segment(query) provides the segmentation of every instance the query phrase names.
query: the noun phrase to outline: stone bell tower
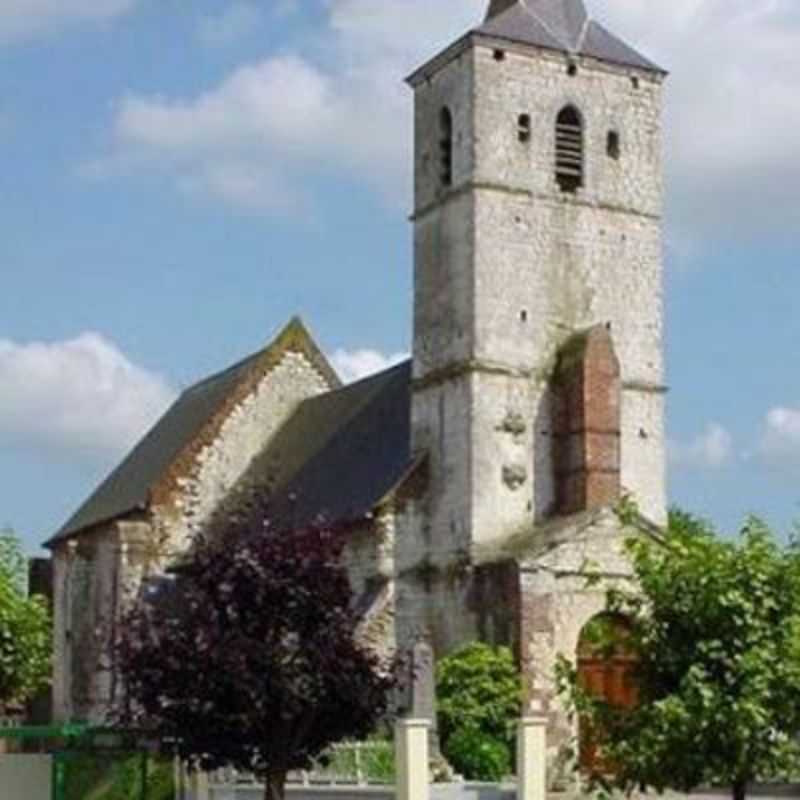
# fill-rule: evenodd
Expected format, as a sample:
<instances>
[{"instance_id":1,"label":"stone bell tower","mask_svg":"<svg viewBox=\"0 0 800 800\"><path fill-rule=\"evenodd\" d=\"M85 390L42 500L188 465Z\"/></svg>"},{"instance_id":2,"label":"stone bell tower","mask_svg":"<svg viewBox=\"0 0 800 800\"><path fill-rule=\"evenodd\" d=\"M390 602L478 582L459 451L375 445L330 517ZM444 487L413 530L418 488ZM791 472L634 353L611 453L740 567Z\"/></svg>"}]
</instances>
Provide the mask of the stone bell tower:
<instances>
[{"instance_id":1,"label":"stone bell tower","mask_svg":"<svg viewBox=\"0 0 800 800\"><path fill-rule=\"evenodd\" d=\"M664 378L662 344L662 195L661 122L663 71L587 16L583 0L492 0L485 21L413 73L408 80L415 93L415 291L412 422L413 449L428 457L428 496L423 531L399 555L401 570L413 560L407 551L422 548L433 566L469 562L474 551L558 515L616 503L621 491L632 494L644 516L659 524L665 520ZM567 431L558 410L557 376L570 349L606 358L604 367L590 364L569 392L581 406L581 423ZM567 474L567 489L559 488L559 472Z\"/></svg>"}]
</instances>

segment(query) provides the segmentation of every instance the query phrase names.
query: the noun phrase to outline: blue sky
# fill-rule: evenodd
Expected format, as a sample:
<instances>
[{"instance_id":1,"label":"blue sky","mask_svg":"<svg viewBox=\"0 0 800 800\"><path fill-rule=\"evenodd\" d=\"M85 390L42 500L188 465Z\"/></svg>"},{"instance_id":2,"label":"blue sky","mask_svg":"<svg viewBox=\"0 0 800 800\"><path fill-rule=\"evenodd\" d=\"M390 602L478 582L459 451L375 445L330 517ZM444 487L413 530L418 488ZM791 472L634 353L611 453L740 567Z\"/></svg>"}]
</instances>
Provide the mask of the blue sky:
<instances>
[{"instance_id":1,"label":"blue sky","mask_svg":"<svg viewBox=\"0 0 800 800\"><path fill-rule=\"evenodd\" d=\"M0 6L0 270L0 522L17 528L31 551L62 522L182 387L258 348L294 313L300 312L339 368L350 377L381 366L410 347L411 281L409 210L410 97L401 80L408 70L481 19L487 0L5 0ZM792 0L593 0L594 14L670 69L666 152L668 167L667 268L670 466L670 498L734 530L748 511L762 514L784 530L800 512L800 273L797 256L800 233L800 113L800 10Z\"/></svg>"}]
</instances>

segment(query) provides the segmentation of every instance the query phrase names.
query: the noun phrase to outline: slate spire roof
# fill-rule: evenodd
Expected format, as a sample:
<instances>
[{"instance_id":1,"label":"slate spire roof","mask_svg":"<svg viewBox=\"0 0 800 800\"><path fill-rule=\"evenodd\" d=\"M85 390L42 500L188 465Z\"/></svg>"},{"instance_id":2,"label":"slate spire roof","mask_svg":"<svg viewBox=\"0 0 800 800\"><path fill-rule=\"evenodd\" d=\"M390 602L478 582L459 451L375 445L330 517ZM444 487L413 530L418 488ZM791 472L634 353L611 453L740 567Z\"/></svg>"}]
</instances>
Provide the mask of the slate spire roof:
<instances>
[{"instance_id":1,"label":"slate spire roof","mask_svg":"<svg viewBox=\"0 0 800 800\"><path fill-rule=\"evenodd\" d=\"M597 22L589 18L584 0L491 0L484 24L475 30L476 34L557 50L570 54L587 56L610 62L652 71L664 72L661 68L640 54Z\"/></svg>"}]
</instances>

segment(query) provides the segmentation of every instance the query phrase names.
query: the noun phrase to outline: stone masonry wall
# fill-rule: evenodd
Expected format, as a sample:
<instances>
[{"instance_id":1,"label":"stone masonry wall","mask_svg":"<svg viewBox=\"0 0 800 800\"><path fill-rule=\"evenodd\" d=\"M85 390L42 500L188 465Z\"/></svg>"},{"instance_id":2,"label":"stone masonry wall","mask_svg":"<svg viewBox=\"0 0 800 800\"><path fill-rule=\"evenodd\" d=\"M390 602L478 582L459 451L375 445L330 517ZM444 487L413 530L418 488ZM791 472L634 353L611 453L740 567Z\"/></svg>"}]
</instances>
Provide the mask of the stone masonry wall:
<instances>
[{"instance_id":1,"label":"stone masonry wall","mask_svg":"<svg viewBox=\"0 0 800 800\"><path fill-rule=\"evenodd\" d=\"M579 60L577 76L568 76L566 58L558 54L507 51L504 61L497 61L489 47L475 47L475 243L476 252L475 359L508 366L533 382L531 402L534 410L547 403L545 377L551 374L557 351L572 333L600 324L610 324L621 367L624 396L622 403L622 484L635 495L643 511L659 523L665 516L663 397L661 226L662 185L660 144L661 76ZM571 102L583 116L585 140L585 186L574 195L562 193L555 183L555 119L560 109ZM606 137L611 130L621 135L621 154L617 160L606 153ZM535 517L546 515L551 492L533 493ZM519 142L517 124L519 114L531 116L530 141ZM486 448L495 447L488 432L494 420L478 420ZM539 435L548 435L548 425L541 425Z\"/></svg>"},{"instance_id":2,"label":"stone masonry wall","mask_svg":"<svg viewBox=\"0 0 800 800\"><path fill-rule=\"evenodd\" d=\"M414 269L415 290L414 303L414 376L420 378L443 366L468 357L474 346L474 336L471 313L474 294L474 240L471 222L474 215L474 203L471 194L465 191L474 171L473 63L465 54L446 66L429 81L417 89L415 101L415 186ZM442 143L439 118L443 108L448 108L453 118L452 189L441 185L441 153ZM446 195L450 199L445 203L440 202Z\"/></svg>"},{"instance_id":3,"label":"stone masonry wall","mask_svg":"<svg viewBox=\"0 0 800 800\"><path fill-rule=\"evenodd\" d=\"M144 576L157 566L148 553L153 531L147 522L116 521L96 528L60 545L54 553L54 649L53 716L56 721L79 720L103 721L110 702L115 698L118 685L111 669L110 650L120 616L138 589Z\"/></svg>"},{"instance_id":4,"label":"stone masonry wall","mask_svg":"<svg viewBox=\"0 0 800 800\"><path fill-rule=\"evenodd\" d=\"M665 520L664 381L662 343L661 228L661 75L581 59L575 77L568 75L565 55L497 42L497 47L464 45L416 84L415 299L413 449L429 451L431 459L431 488L425 529L401 543L400 563L410 562L423 551L436 563L463 558L474 544L507 537L534 520L544 520L556 510L551 379L559 350L573 333L598 325L610 325L621 367L620 482L654 522ZM555 180L555 118L564 105L575 104L583 118L585 141L585 186L574 195L562 193ZM439 117L444 106L453 113L453 186L441 186L438 156L441 140ZM606 148L610 131L619 135L620 157L610 157ZM521 142L518 124L521 113L530 117L530 137Z\"/></svg>"},{"instance_id":5,"label":"stone masonry wall","mask_svg":"<svg viewBox=\"0 0 800 800\"><path fill-rule=\"evenodd\" d=\"M329 379L301 353L290 348L257 381L242 385L248 387L219 420L213 420L201 435L206 440L193 443L189 464L184 463L171 488L157 491L148 521L119 520L84 532L74 542L61 545L54 554L55 630L54 716L58 719L92 719L99 722L118 688L116 677L107 667L109 644L117 620L128 602L135 597L145 576L162 572L174 557L183 550L251 463L302 400L329 388Z\"/></svg>"},{"instance_id":6,"label":"stone masonry wall","mask_svg":"<svg viewBox=\"0 0 800 800\"><path fill-rule=\"evenodd\" d=\"M180 552L186 548L194 534L200 531L213 512L236 484L252 461L266 446L300 403L306 398L326 391L329 387L325 379L303 354L289 350L282 358L233 409L210 438L198 451L186 473L178 479L178 491L169 497L168 502L157 506L153 510L157 527L167 533L172 552Z\"/></svg>"},{"instance_id":7,"label":"stone masonry wall","mask_svg":"<svg viewBox=\"0 0 800 800\"><path fill-rule=\"evenodd\" d=\"M348 530L344 558L353 591L357 598L372 586L390 581L394 577L395 516L392 507L388 506L378 512L373 520L357 528Z\"/></svg>"},{"instance_id":8,"label":"stone masonry wall","mask_svg":"<svg viewBox=\"0 0 800 800\"><path fill-rule=\"evenodd\" d=\"M53 552L53 676L52 692L54 720L61 721L67 719L69 706L68 693L71 680L66 632L68 628L68 569L69 561L67 545L62 545Z\"/></svg>"},{"instance_id":9,"label":"stone masonry wall","mask_svg":"<svg viewBox=\"0 0 800 800\"><path fill-rule=\"evenodd\" d=\"M546 715L549 719L548 746L551 764L558 763L574 741L577 730L574 723L569 720L556 693L554 669L559 654L575 661L581 632L591 619L604 611L607 591L612 585L626 585L633 574L624 549L625 538L633 532L624 528L615 514L607 511L595 516L585 514L570 518L571 524L562 525L555 533L541 532L538 546L532 554L520 557L520 654L526 682L527 712ZM589 581L590 576L602 578L599 583Z\"/></svg>"},{"instance_id":10,"label":"stone masonry wall","mask_svg":"<svg viewBox=\"0 0 800 800\"><path fill-rule=\"evenodd\" d=\"M396 626L397 647L406 652L420 636L429 640L438 658L460 647L475 640L517 648L519 643L519 584L516 565L511 560L473 568L420 568L398 576L396 584Z\"/></svg>"}]
</instances>

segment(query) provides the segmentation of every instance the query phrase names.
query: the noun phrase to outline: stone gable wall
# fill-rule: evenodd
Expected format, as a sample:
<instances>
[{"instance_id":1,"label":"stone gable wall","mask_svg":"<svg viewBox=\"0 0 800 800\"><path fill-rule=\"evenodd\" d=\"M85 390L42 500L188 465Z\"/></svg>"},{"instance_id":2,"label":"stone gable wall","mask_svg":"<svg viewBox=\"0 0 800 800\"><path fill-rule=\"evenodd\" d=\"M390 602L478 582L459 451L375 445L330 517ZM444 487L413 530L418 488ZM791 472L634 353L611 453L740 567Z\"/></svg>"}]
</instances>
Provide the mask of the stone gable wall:
<instances>
[{"instance_id":1,"label":"stone gable wall","mask_svg":"<svg viewBox=\"0 0 800 800\"><path fill-rule=\"evenodd\" d=\"M145 577L162 572L176 555L181 553L249 466L304 398L329 390L328 382L302 353L290 350L241 398L218 425L214 437L197 448L189 469L175 482L178 489L158 495L148 521L134 522L118 520L81 533L75 549L65 542L54 552L55 660L54 689L54 713L57 719L100 719L117 688L112 673L102 666L114 625L126 603L135 597Z\"/></svg>"},{"instance_id":2,"label":"stone gable wall","mask_svg":"<svg viewBox=\"0 0 800 800\"><path fill-rule=\"evenodd\" d=\"M180 552L187 547L193 535L202 530L203 525L240 479L252 461L266 446L302 401L329 389L327 381L302 353L290 350L236 405L222 422L213 438L202 443L186 473L177 479L177 489L165 502L154 507L153 514L156 527L165 534L171 551Z\"/></svg>"}]
</instances>

